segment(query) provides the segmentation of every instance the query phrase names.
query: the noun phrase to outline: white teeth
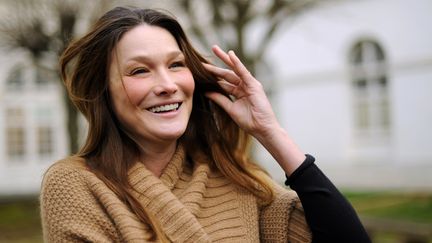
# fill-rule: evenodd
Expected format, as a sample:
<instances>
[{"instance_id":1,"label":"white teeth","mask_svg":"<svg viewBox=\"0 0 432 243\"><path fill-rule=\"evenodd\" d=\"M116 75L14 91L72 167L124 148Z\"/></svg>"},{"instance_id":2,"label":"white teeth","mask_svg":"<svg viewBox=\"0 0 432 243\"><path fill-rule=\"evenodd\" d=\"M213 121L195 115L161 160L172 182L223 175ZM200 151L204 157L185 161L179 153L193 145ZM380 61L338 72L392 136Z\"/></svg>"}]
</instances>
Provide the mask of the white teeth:
<instances>
[{"instance_id":1,"label":"white teeth","mask_svg":"<svg viewBox=\"0 0 432 243\"><path fill-rule=\"evenodd\" d=\"M171 111L177 109L179 107L179 103L173 103L175 104L171 104L159 106L150 108L149 111L154 113L163 112Z\"/></svg>"}]
</instances>

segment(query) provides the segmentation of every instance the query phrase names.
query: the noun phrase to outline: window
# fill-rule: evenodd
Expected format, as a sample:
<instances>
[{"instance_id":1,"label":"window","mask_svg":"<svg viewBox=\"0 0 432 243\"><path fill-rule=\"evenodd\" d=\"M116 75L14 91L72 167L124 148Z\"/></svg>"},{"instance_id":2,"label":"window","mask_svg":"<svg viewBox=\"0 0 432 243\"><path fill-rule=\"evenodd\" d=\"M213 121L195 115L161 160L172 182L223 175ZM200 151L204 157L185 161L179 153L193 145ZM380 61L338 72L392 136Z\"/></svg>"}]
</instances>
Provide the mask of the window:
<instances>
[{"instance_id":1,"label":"window","mask_svg":"<svg viewBox=\"0 0 432 243\"><path fill-rule=\"evenodd\" d=\"M33 110L35 126L35 138L34 142L36 143L36 152L39 157L44 159L48 158L54 154L55 144L55 130L52 123L53 119L53 108L46 104L37 107Z\"/></svg>"},{"instance_id":2,"label":"window","mask_svg":"<svg viewBox=\"0 0 432 243\"><path fill-rule=\"evenodd\" d=\"M24 70L23 66L19 65L17 65L11 70L7 78L7 82L6 82L8 90L9 89L22 89L25 84L24 71Z\"/></svg>"},{"instance_id":3,"label":"window","mask_svg":"<svg viewBox=\"0 0 432 243\"><path fill-rule=\"evenodd\" d=\"M350 60L352 80L354 120L354 127L356 132L361 136L371 138L384 137L388 136L390 128L390 115L388 91L388 80L385 55L383 50L378 43L372 40L363 40L356 43L352 48L350 54Z\"/></svg>"},{"instance_id":4,"label":"window","mask_svg":"<svg viewBox=\"0 0 432 243\"><path fill-rule=\"evenodd\" d=\"M53 151L53 132L51 127L47 126L39 126L37 130L37 140L38 152L39 156L43 157L44 156L48 156L52 155Z\"/></svg>"},{"instance_id":5,"label":"window","mask_svg":"<svg viewBox=\"0 0 432 243\"><path fill-rule=\"evenodd\" d=\"M49 80L53 80L52 76L52 72L43 68L44 67L39 67L35 69L36 74L35 76L35 80L36 84L38 87L42 87L50 83Z\"/></svg>"},{"instance_id":6,"label":"window","mask_svg":"<svg viewBox=\"0 0 432 243\"><path fill-rule=\"evenodd\" d=\"M56 79L53 72L43 67L38 67L30 64L22 63L18 63L10 70L8 75L6 84L8 89L14 91L19 91L25 89L32 89L36 88L40 90L44 89L49 85L53 83L52 81Z\"/></svg>"},{"instance_id":7,"label":"window","mask_svg":"<svg viewBox=\"0 0 432 243\"><path fill-rule=\"evenodd\" d=\"M25 143L25 136L24 117L24 113L22 109L18 108L10 108L6 110L6 147L7 155L10 159L14 160L18 160L23 158L26 154Z\"/></svg>"}]
</instances>

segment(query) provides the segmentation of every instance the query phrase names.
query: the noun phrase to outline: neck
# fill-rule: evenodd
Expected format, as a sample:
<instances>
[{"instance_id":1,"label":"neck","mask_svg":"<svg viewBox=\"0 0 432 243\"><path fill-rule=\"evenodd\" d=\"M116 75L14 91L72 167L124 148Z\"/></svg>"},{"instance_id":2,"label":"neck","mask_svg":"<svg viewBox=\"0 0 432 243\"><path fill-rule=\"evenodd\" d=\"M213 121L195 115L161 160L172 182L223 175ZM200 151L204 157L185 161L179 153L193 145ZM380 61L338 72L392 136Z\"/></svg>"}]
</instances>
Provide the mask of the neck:
<instances>
[{"instance_id":1,"label":"neck","mask_svg":"<svg viewBox=\"0 0 432 243\"><path fill-rule=\"evenodd\" d=\"M153 144L147 144L141 148L141 158L140 156L141 161L146 167L151 172L158 177L160 177L163 171L170 161L176 150L177 144L177 140L168 144L159 145Z\"/></svg>"}]
</instances>

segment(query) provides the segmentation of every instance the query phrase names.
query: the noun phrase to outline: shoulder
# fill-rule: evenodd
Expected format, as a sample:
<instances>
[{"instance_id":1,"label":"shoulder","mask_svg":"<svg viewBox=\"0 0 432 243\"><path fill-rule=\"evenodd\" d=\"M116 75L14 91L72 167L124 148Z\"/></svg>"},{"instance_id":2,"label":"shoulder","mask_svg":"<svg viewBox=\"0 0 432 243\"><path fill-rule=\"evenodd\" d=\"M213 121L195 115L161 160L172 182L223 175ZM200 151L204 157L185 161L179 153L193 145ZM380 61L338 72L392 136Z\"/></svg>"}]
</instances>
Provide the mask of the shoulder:
<instances>
[{"instance_id":1,"label":"shoulder","mask_svg":"<svg viewBox=\"0 0 432 243\"><path fill-rule=\"evenodd\" d=\"M83 171L88 170L84 158L77 156L71 156L58 161L57 161L50 166L45 173L45 177L46 176L53 173L57 173L57 172L66 170L67 171L74 171L72 170L79 171Z\"/></svg>"},{"instance_id":2,"label":"shoulder","mask_svg":"<svg viewBox=\"0 0 432 243\"><path fill-rule=\"evenodd\" d=\"M90 211L94 210L97 206L97 200L94 195L91 186L89 182L92 177L96 177L93 173L89 171L85 165L84 160L76 157L70 157L54 163L46 172L43 179L40 195L40 205L42 220L44 224L44 228L54 227L61 222L65 223L68 220L75 219L78 221L88 215Z\"/></svg>"},{"instance_id":3,"label":"shoulder","mask_svg":"<svg viewBox=\"0 0 432 243\"><path fill-rule=\"evenodd\" d=\"M275 194L274 200L269 204L262 207L260 214L260 226L261 238L263 241L282 242L310 242L311 238L310 231L306 221L303 208L300 200L296 192L290 189L284 187L271 180L270 182Z\"/></svg>"},{"instance_id":4,"label":"shoulder","mask_svg":"<svg viewBox=\"0 0 432 243\"><path fill-rule=\"evenodd\" d=\"M266 208L267 206L274 205L280 203L286 204L290 204L294 202L299 201L299 199L296 192L280 184L271 178L268 174L263 171L259 171L258 173L259 177L263 179L266 183L272 190L274 195L273 201L269 204L261 202L259 202L262 208Z\"/></svg>"},{"instance_id":5,"label":"shoulder","mask_svg":"<svg viewBox=\"0 0 432 243\"><path fill-rule=\"evenodd\" d=\"M73 156L61 160L56 162L48 168L43 177L41 195L41 199L53 197L52 193L53 194L71 193L74 191L82 190L86 185L84 175L90 173L86 166L83 158Z\"/></svg>"},{"instance_id":6,"label":"shoulder","mask_svg":"<svg viewBox=\"0 0 432 243\"><path fill-rule=\"evenodd\" d=\"M276 208L280 207L284 209L285 210L292 210L293 208L297 208L301 210L302 210L302 207L298 196L296 192L279 184L270 178L266 179L274 191L274 198L272 202L268 205L263 207L265 208L264 209L269 207L272 208Z\"/></svg>"},{"instance_id":7,"label":"shoulder","mask_svg":"<svg viewBox=\"0 0 432 243\"><path fill-rule=\"evenodd\" d=\"M274 201L277 202L281 201L285 202L289 202L291 204L296 204L300 202L299 198L296 192L292 190L274 182L273 187L273 189L275 193L275 197Z\"/></svg>"},{"instance_id":8,"label":"shoulder","mask_svg":"<svg viewBox=\"0 0 432 243\"><path fill-rule=\"evenodd\" d=\"M44 174L43 179L44 177L43 184L43 185L50 181L63 178L66 177L71 177L78 176L79 178L79 174L81 174L89 171L84 159L80 157L76 156L72 156L58 161L54 163L48 168Z\"/></svg>"},{"instance_id":9,"label":"shoulder","mask_svg":"<svg viewBox=\"0 0 432 243\"><path fill-rule=\"evenodd\" d=\"M52 242L114 242L117 236L116 230L106 213L94 188L94 183L97 179L96 175L89 170L86 165L84 159L77 157L70 157L54 163L45 173L40 194L40 211L42 223L42 227L45 241ZM114 237L111 239L107 238Z\"/></svg>"},{"instance_id":10,"label":"shoulder","mask_svg":"<svg viewBox=\"0 0 432 243\"><path fill-rule=\"evenodd\" d=\"M91 192L86 181L84 174L89 172L86 168L84 160L77 157L70 157L54 163L53 165L48 168L44 175L40 196L41 211L43 217L48 215L43 214L55 215L57 216L65 214L72 208L77 208L84 203L92 200Z\"/></svg>"}]
</instances>

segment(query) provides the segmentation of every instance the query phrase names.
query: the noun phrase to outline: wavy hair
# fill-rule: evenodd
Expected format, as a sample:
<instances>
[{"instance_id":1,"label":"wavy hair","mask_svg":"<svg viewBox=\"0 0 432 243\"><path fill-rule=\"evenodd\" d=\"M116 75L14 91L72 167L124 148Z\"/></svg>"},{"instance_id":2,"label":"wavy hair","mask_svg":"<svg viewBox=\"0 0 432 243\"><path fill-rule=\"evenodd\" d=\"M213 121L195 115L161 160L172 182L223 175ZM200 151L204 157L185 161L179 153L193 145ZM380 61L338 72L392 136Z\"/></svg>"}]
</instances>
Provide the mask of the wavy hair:
<instances>
[{"instance_id":1,"label":"wavy hair","mask_svg":"<svg viewBox=\"0 0 432 243\"><path fill-rule=\"evenodd\" d=\"M240 129L223 109L204 96L205 92L216 91L227 95L217 84L218 78L205 69L202 63L209 62L193 48L181 26L174 17L156 10L127 7L116 7L103 15L85 36L70 43L63 53L60 59L60 69L62 78L65 83L70 99L87 120L89 124L88 134L84 144L77 155L84 158L90 170L96 174L120 199L130 207L140 220L149 224L153 229L157 238L166 242L166 237L156 219L143 208L130 192L131 187L128 181L127 172L133 166L134 160L139 154L139 148L132 137L125 132L113 111L108 90L109 80L109 69L112 58L112 52L124 34L138 25L145 24L156 26L166 29L175 39L185 58L187 67L191 70L195 84L191 116L186 130L179 141L184 147L187 154L194 162L199 163L196 159L205 154L211 166L218 170L234 183L250 191L264 202L270 202L273 198L273 190L259 171L263 171L248 158L248 150L250 142L250 136Z\"/></svg>"}]
</instances>

